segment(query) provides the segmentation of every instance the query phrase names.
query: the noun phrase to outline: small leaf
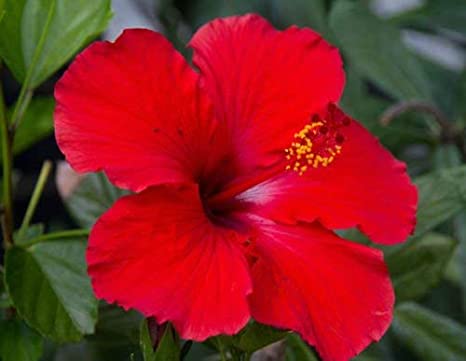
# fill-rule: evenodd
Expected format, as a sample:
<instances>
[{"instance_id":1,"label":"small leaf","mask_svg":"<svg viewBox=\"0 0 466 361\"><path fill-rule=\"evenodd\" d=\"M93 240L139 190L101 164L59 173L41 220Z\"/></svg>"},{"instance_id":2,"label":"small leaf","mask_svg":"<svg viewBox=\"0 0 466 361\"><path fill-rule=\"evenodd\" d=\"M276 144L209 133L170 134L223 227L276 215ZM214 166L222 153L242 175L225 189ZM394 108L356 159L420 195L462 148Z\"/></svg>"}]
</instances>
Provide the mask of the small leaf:
<instances>
[{"instance_id":1,"label":"small leaf","mask_svg":"<svg viewBox=\"0 0 466 361\"><path fill-rule=\"evenodd\" d=\"M390 253L386 256L386 260L395 289L397 302L418 298L426 294L428 290L437 284L440 280L448 263L452 256L456 246L457 242L451 238L437 233L427 233L422 238L418 238L407 242L395 252Z\"/></svg>"},{"instance_id":2,"label":"small leaf","mask_svg":"<svg viewBox=\"0 0 466 361\"><path fill-rule=\"evenodd\" d=\"M86 176L69 196L63 200L72 217L80 227L89 229L102 214L113 205L116 200L129 192L117 188L111 184L103 173L94 173Z\"/></svg>"},{"instance_id":3,"label":"small leaf","mask_svg":"<svg viewBox=\"0 0 466 361\"><path fill-rule=\"evenodd\" d=\"M289 334L287 337L287 342L286 361L318 361L317 357L307 344L296 334Z\"/></svg>"},{"instance_id":4,"label":"small leaf","mask_svg":"<svg viewBox=\"0 0 466 361\"><path fill-rule=\"evenodd\" d=\"M4 0L6 13L2 23L2 30L0 34L0 55L14 75L20 82L24 81L28 71L32 72L30 87L35 87L51 75L63 65L87 42L104 30L111 16L110 7L110 0Z\"/></svg>"},{"instance_id":5,"label":"small leaf","mask_svg":"<svg viewBox=\"0 0 466 361\"><path fill-rule=\"evenodd\" d=\"M43 345L42 338L21 321L14 319L9 320L4 320L0 322L0 357L2 361L38 361L42 354Z\"/></svg>"},{"instance_id":6,"label":"small leaf","mask_svg":"<svg viewBox=\"0 0 466 361\"><path fill-rule=\"evenodd\" d=\"M402 44L399 31L388 23L383 21L372 14L363 2L353 2L346 0L340 0L335 3L330 14L330 25L350 62L362 74L367 77L387 92L399 99L410 99L414 98L431 99L430 86L428 79L416 59Z\"/></svg>"},{"instance_id":7,"label":"small leaf","mask_svg":"<svg viewBox=\"0 0 466 361\"><path fill-rule=\"evenodd\" d=\"M143 355L144 361L180 361L180 347L178 338L174 330L170 324L165 324L165 330L154 352L148 326L147 320L143 320L140 331L140 341L141 351Z\"/></svg>"},{"instance_id":8,"label":"small leaf","mask_svg":"<svg viewBox=\"0 0 466 361\"><path fill-rule=\"evenodd\" d=\"M28 323L42 334L57 342L77 341L85 334L93 333L97 315L97 302L93 295L90 281L87 276L84 257L85 243L82 239L69 239L65 240L57 240L34 244L24 248L17 246L11 248L6 252L5 273L6 287L17 311Z\"/></svg>"},{"instance_id":9,"label":"small leaf","mask_svg":"<svg viewBox=\"0 0 466 361\"><path fill-rule=\"evenodd\" d=\"M147 320L145 320L141 323L140 332L140 346L144 361L155 361L155 353L152 345L152 341L150 335Z\"/></svg>"},{"instance_id":10,"label":"small leaf","mask_svg":"<svg viewBox=\"0 0 466 361\"><path fill-rule=\"evenodd\" d=\"M251 353L260 349L268 345L278 341L286 337L289 333L289 332L276 329L270 326L268 326L252 321L237 335L233 336L232 340L232 344L239 349L245 352Z\"/></svg>"},{"instance_id":11,"label":"small leaf","mask_svg":"<svg viewBox=\"0 0 466 361\"><path fill-rule=\"evenodd\" d=\"M399 341L404 344L421 359L424 361L435 361L444 360L459 361L465 359L466 351L466 331L465 327L448 318L413 303L405 303L396 308L392 329Z\"/></svg>"}]
</instances>

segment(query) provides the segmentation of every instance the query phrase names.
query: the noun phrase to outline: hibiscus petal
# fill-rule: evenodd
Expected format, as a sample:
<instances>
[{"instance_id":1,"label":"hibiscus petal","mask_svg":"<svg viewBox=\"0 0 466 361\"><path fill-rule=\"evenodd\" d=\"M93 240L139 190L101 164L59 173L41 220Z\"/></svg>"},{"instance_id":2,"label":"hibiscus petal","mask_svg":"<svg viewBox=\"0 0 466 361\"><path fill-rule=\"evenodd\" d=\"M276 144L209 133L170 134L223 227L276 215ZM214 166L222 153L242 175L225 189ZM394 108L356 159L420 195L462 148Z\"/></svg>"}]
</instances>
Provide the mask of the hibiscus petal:
<instances>
[{"instance_id":1,"label":"hibiscus petal","mask_svg":"<svg viewBox=\"0 0 466 361\"><path fill-rule=\"evenodd\" d=\"M182 337L199 341L218 334L234 334L244 326L250 317L247 296L251 291L251 283L247 263L239 247L246 237L231 230L213 225L204 214L196 186L172 186L151 187L139 194L123 197L98 220L91 233L87 253L88 271L97 297L124 307L137 309L147 317L154 316L159 323L171 321Z\"/></svg>"},{"instance_id":2,"label":"hibiscus petal","mask_svg":"<svg viewBox=\"0 0 466 361\"><path fill-rule=\"evenodd\" d=\"M243 169L243 175L251 176L251 170L274 163L280 158L292 134L306 122L310 114L319 110L329 102L338 100L342 92L344 81L344 75L338 50L327 43L316 33L310 29L300 29L294 26L284 31L277 31L264 19L257 15L245 15L213 20L199 29L190 42L190 46L194 49L193 62L200 70L203 83L214 104L218 119L227 123L235 152Z\"/></svg>"},{"instance_id":3,"label":"hibiscus petal","mask_svg":"<svg viewBox=\"0 0 466 361\"><path fill-rule=\"evenodd\" d=\"M298 333L309 343L315 346L324 361L347 361L360 352L373 340L379 340L388 328L392 318L394 299L394 293L384 261L380 251L344 240L317 224L293 226L279 225L269 221L263 221L260 227L259 235L254 243L257 249L258 259L251 270L254 291L249 297L252 316L260 322L281 328L290 329Z\"/></svg>"},{"instance_id":4,"label":"hibiscus petal","mask_svg":"<svg viewBox=\"0 0 466 361\"><path fill-rule=\"evenodd\" d=\"M311 222L317 219L329 229L344 229L357 226L374 241L383 244L393 244L404 241L414 231L417 200L417 190L408 177L405 164L397 160L363 127L353 119L349 124L340 130L344 138L341 153L336 156L334 161L326 167L310 168L300 176L298 172L287 171L243 193L238 198L251 204L251 209L262 216L287 223L292 223L298 220Z\"/></svg>"},{"instance_id":5,"label":"hibiscus petal","mask_svg":"<svg viewBox=\"0 0 466 361\"><path fill-rule=\"evenodd\" d=\"M56 86L55 95L57 102L55 117L56 138L60 148L73 168L80 172L103 170L116 185L138 191L155 184L193 180L199 172L199 163L205 156L214 125L210 106L198 88L199 76L192 70L184 59L162 35L148 30L132 29L124 32L114 43L95 42L79 55Z\"/></svg>"}]
</instances>

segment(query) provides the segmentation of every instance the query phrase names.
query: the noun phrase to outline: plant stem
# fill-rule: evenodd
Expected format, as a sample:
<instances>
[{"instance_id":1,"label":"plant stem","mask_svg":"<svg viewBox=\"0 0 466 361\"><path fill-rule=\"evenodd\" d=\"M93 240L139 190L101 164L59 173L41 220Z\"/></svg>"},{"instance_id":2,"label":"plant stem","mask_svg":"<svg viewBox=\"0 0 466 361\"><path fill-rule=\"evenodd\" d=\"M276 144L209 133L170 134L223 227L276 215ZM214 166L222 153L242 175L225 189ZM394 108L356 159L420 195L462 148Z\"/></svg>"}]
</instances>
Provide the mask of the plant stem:
<instances>
[{"instance_id":1,"label":"plant stem","mask_svg":"<svg viewBox=\"0 0 466 361\"><path fill-rule=\"evenodd\" d=\"M2 225L3 237L5 248L10 247L13 243L13 207L12 184L12 138L8 126L8 122L6 115L3 93L3 89L0 83L0 120L2 143L2 155L3 177L3 208Z\"/></svg>"},{"instance_id":2,"label":"plant stem","mask_svg":"<svg viewBox=\"0 0 466 361\"><path fill-rule=\"evenodd\" d=\"M44 162L44 163L41 169L38 180L35 187L29 203L22 223L18 233L18 239L22 236L28 227L36 208L46 183L49 175L52 169L52 162L48 160Z\"/></svg>"}]
</instances>

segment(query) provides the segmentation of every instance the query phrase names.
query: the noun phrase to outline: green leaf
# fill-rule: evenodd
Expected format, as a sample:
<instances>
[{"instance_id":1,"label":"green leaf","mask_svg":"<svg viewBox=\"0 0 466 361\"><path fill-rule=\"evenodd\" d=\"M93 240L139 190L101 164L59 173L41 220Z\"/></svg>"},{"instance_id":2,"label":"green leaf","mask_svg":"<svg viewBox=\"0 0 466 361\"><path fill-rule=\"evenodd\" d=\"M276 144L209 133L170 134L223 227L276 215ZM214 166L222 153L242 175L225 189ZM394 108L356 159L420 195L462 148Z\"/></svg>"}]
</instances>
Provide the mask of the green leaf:
<instances>
[{"instance_id":1,"label":"green leaf","mask_svg":"<svg viewBox=\"0 0 466 361\"><path fill-rule=\"evenodd\" d=\"M461 325L448 318L447 318L414 303L408 303L400 305L396 309L392 329L399 341L404 344L423 361L437 361L441 360L456 361L465 360L466 350L466 329Z\"/></svg>"},{"instance_id":2,"label":"green leaf","mask_svg":"<svg viewBox=\"0 0 466 361\"><path fill-rule=\"evenodd\" d=\"M136 350L139 344L139 331L142 319L142 315L134 311L126 311L119 307L102 302L99 306L99 316L94 335L86 337L85 341L88 349L91 349L95 359L99 361L127 361L130 354Z\"/></svg>"},{"instance_id":3,"label":"green leaf","mask_svg":"<svg viewBox=\"0 0 466 361\"><path fill-rule=\"evenodd\" d=\"M386 256L386 260L395 289L397 302L400 302L421 297L429 290L439 282L449 261L452 256L456 246L457 242L451 238L437 233L427 233L422 238L418 238L407 242L395 252L390 253Z\"/></svg>"},{"instance_id":4,"label":"green leaf","mask_svg":"<svg viewBox=\"0 0 466 361\"><path fill-rule=\"evenodd\" d=\"M466 166L460 166L418 177L415 182L418 188L419 194L419 200L417 218L417 223L415 236L420 236L427 232L466 208Z\"/></svg>"},{"instance_id":5,"label":"green leaf","mask_svg":"<svg viewBox=\"0 0 466 361\"><path fill-rule=\"evenodd\" d=\"M409 99L416 98L431 99L430 85L417 60L402 44L399 31L394 27L378 18L370 12L366 5L361 2L353 2L346 0L340 0L333 6L330 16L330 25L350 62L359 72L370 79L388 93L399 99Z\"/></svg>"},{"instance_id":6,"label":"green leaf","mask_svg":"<svg viewBox=\"0 0 466 361\"><path fill-rule=\"evenodd\" d=\"M93 334L97 315L97 302L93 295L91 285L87 275L84 257L85 247L85 242L81 239L53 240L35 244L24 248L15 246L7 250L5 264L5 279L8 292L18 313L33 327L43 335L57 342L77 341L85 334Z\"/></svg>"},{"instance_id":7,"label":"green leaf","mask_svg":"<svg viewBox=\"0 0 466 361\"><path fill-rule=\"evenodd\" d=\"M287 338L287 342L286 361L318 361L317 357L306 343L296 334L289 334Z\"/></svg>"},{"instance_id":8,"label":"green leaf","mask_svg":"<svg viewBox=\"0 0 466 361\"><path fill-rule=\"evenodd\" d=\"M107 23L111 16L110 5L110 0L5 0L5 16L0 34L0 55L14 75L20 82L24 82L27 73L30 72L30 87L35 87L55 72L63 65L84 45L92 38L96 36L106 28Z\"/></svg>"},{"instance_id":9,"label":"green leaf","mask_svg":"<svg viewBox=\"0 0 466 361\"><path fill-rule=\"evenodd\" d=\"M123 309L114 305L110 305L102 302L99 308L99 319L96 328L96 334L89 337L89 341L95 342L100 344L105 342L107 344L111 343L116 346L124 343L137 345L139 342L139 338L140 326L143 318L141 314L133 310L126 311Z\"/></svg>"},{"instance_id":10,"label":"green leaf","mask_svg":"<svg viewBox=\"0 0 466 361\"><path fill-rule=\"evenodd\" d=\"M144 361L180 361L180 349L178 337L170 324L166 324L165 329L159 343L154 351L149 331L147 320L142 321L140 333L140 343L141 351L143 355Z\"/></svg>"},{"instance_id":11,"label":"green leaf","mask_svg":"<svg viewBox=\"0 0 466 361\"><path fill-rule=\"evenodd\" d=\"M89 229L102 214L113 205L116 200L129 192L117 188L111 184L103 173L94 173L86 176L70 196L64 199L65 204L72 217L80 227Z\"/></svg>"},{"instance_id":12,"label":"green leaf","mask_svg":"<svg viewBox=\"0 0 466 361\"><path fill-rule=\"evenodd\" d=\"M32 100L27 109L15 135L15 141L13 150L14 154L19 154L41 140L45 138L53 132L53 113L55 106L55 102L53 97L37 97Z\"/></svg>"},{"instance_id":13,"label":"green leaf","mask_svg":"<svg viewBox=\"0 0 466 361\"><path fill-rule=\"evenodd\" d=\"M289 332L276 329L270 326L263 325L252 320L239 334L233 336L232 344L239 349L245 352L251 353L260 349L268 345L278 341L286 337L289 333Z\"/></svg>"},{"instance_id":14,"label":"green leaf","mask_svg":"<svg viewBox=\"0 0 466 361\"><path fill-rule=\"evenodd\" d=\"M155 361L155 353L152 345L152 341L150 335L147 320L145 320L141 323L140 332L140 346L144 361Z\"/></svg>"},{"instance_id":15,"label":"green leaf","mask_svg":"<svg viewBox=\"0 0 466 361\"><path fill-rule=\"evenodd\" d=\"M21 321L14 319L9 320L0 321L0 356L2 361L36 361L40 359L43 347L42 338Z\"/></svg>"},{"instance_id":16,"label":"green leaf","mask_svg":"<svg viewBox=\"0 0 466 361\"><path fill-rule=\"evenodd\" d=\"M454 235L458 239L459 244L448 268L447 267L446 278L454 282L460 286L462 293L462 307L466 314L466 210L462 210L453 220ZM454 167L460 165L462 162L462 158L461 153L456 145L452 144L443 144L438 146L434 153L434 164L435 168L440 170Z\"/></svg>"},{"instance_id":17,"label":"green leaf","mask_svg":"<svg viewBox=\"0 0 466 361\"><path fill-rule=\"evenodd\" d=\"M461 154L457 146L453 144L449 143L447 144L442 144L438 146L435 150L433 158L434 168L438 170L442 170L452 168L462 165Z\"/></svg>"}]
</instances>

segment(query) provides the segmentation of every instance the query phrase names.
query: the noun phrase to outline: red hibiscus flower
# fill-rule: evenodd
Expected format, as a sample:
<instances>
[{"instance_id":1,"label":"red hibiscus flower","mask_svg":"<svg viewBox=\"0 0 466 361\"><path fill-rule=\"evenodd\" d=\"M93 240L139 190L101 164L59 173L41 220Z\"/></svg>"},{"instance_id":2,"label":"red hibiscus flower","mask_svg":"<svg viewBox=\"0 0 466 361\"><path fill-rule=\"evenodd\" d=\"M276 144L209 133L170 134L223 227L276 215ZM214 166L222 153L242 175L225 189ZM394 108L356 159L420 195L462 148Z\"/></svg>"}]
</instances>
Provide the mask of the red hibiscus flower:
<instances>
[{"instance_id":1,"label":"red hibiscus flower","mask_svg":"<svg viewBox=\"0 0 466 361\"><path fill-rule=\"evenodd\" d=\"M88 269L96 296L156 318L158 322L171 321L183 338L201 341L216 334L236 334L251 317L262 323L298 332L305 340L316 347L324 360L345 361L382 336L391 322L394 294L381 252L340 238L333 230L356 226L375 242L385 244L401 243L414 229L417 192L405 172L405 165L392 157L369 132L334 105L342 94L344 74L339 53L312 30L293 27L279 32L258 15L247 15L214 20L201 28L191 41L194 70L161 34L146 30L126 30L114 43L96 42L79 55L56 87L57 108L55 114L56 138L69 163L79 172L103 170L114 184L137 193L121 199L97 221L91 232L87 254Z\"/></svg>"}]
</instances>

